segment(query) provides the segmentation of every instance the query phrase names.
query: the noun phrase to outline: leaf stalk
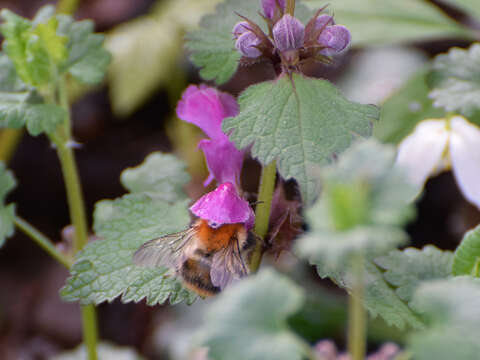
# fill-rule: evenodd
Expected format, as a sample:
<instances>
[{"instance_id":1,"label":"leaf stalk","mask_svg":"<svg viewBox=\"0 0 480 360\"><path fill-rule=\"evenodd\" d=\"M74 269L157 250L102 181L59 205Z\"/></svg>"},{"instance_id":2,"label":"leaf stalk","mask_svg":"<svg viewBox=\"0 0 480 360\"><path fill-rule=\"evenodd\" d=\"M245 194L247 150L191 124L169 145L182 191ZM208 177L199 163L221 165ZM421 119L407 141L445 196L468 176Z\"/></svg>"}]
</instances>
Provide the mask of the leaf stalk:
<instances>
[{"instance_id":1,"label":"leaf stalk","mask_svg":"<svg viewBox=\"0 0 480 360\"><path fill-rule=\"evenodd\" d=\"M258 242L251 259L250 264L250 271L255 272L258 270L263 253L263 241L267 233L268 229L271 210L271 205L274 191L276 175L276 161L272 161L271 163L263 167L260 182L258 201L256 208L256 217L254 231L262 240L261 242Z\"/></svg>"},{"instance_id":2,"label":"leaf stalk","mask_svg":"<svg viewBox=\"0 0 480 360\"><path fill-rule=\"evenodd\" d=\"M72 266L72 259L63 254L57 249L52 241L29 223L23 219L17 216L14 220L16 227L28 236L58 262L64 266L68 269Z\"/></svg>"}]
</instances>

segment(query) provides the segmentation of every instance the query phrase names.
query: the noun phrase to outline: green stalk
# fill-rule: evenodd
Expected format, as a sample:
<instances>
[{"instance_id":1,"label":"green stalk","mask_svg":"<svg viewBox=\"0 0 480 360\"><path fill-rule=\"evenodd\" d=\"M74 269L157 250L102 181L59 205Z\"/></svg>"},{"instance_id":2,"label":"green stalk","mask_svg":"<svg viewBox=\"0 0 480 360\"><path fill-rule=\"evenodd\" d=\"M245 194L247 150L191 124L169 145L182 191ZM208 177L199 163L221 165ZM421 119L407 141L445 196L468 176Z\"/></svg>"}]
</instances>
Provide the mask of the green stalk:
<instances>
[{"instance_id":1,"label":"green stalk","mask_svg":"<svg viewBox=\"0 0 480 360\"><path fill-rule=\"evenodd\" d=\"M256 207L256 218L254 230L257 235L262 239L262 241L258 243L252 255L250 263L250 272L256 272L260 264L263 253L262 251L263 247L263 240L268 231L271 208L271 204L274 190L276 173L276 161L272 161L269 165L263 167L260 183L258 198L258 203Z\"/></svg>"},{"instance_id":2,"label":"green stalk","mask_svg":"<svg viewBox=\"0 0 480 360\"><path fill-rule=\"evenodd\" d=\"M57 250L52 241L26 221L23 219L17 216L14 221L18 229L19 229L28 236L51 256L57 261L68 269L72 266L72 260L68 257Z\"/></svg>"},{"instance_id":3,"label":"green stalk","mask_svg":"<svg viewBox=\"0 0 480 360\"><path fill-rule=\"evenodd\" d=\"M49 98L58 105L62 106L66 113L65 123L58 127L56 133L51 136L51 139L56 145L66 189L69 210L71 221L74 227L74 237L73 246L75 254L83 248L88 242L88 228L82 191L73 151L69 144L72 142L70 108L68 98L67 90L64 76L56 82ZM93 305L81 306L84 342L86 346L89 360L97 360L97 328L95 307ZM58 89L58 103L55 94Z\"/></svg>"},{"instance_id":4,"label":"green stalk","mask_svg":"<svg viewBox=\"0 0 480 360\"><path fill-rule=\"evenodd\" d=\"M57 6L57 11L58 13L67 14L73 14L77 8L79 4L79 0L59 0Z\"/></svg>"},{"instance_id":5,"label":"green stalk","mask_svg":"<svg viewBox=\"0 0 480 360\"><path fill-rule=\"evenodd\" d=\"M286 13L292 15L290 16L294 16L295 4L295 0L287 0L286 7Z\"/></svg>"},{"instance_id":6,"label":"green stalk","mask_svg":"<svg viewBox=\"0 0 480 360\"><path fill-rule=\"evenodd\" d=\"M352 360L364 360L366 351L366 316L365 309L362 303L364 292L363 254L356 254L352 260L352 268L354 279L353 289L349 299L349 314L348 337L348 349Z\"/></svg>"}]
</instances>

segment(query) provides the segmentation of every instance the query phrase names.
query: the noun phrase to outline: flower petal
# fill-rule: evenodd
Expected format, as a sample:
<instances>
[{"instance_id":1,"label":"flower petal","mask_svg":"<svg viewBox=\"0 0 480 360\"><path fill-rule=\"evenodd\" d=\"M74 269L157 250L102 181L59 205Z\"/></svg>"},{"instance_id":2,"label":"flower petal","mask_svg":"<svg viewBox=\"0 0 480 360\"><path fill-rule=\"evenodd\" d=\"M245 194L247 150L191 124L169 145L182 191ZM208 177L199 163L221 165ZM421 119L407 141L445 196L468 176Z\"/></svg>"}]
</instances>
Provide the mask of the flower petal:
<instances>
[{"instance_id":1,"label":"flower petal","mask_svg":"<svg viewBox=\"0 0 480 360\"><path fill-rule=\"evenodd\" d=\"M305 33L305 28L303 24L297 19L288 14L286 14L276 23L272 30L276 48L280 51L285 51L298 49L303 46L304 39Z\"/></svg>"},{"instance_id":2,"label":"flower petal","mask_svg":"<svg viewBox=\"0 0 480 360\"><path fill-rule=\"evenodd\" d=\"M247 31L240 35L236 41L235 44L236 49L244 56L248 58L255 58L259 57L262 53L257 47L261 44L261 40L251 31Z\"/></svg>"},{"instance_id":3,"label":"flower petal","mask_svg":"<svg viewBox=\"0 0 480 360\"><path fill-rule=\"evenodd\" d=\"M315 30L322 30L329 26L335 25L335 23L333 17L327 14L322 14L316 19L315 26Z\"/></svg>"},{"instance_id":4,"label":"flower petal","mask_svg":"<svg viewBox=\"0 0 480 360\"><path fill-rule=\"evenodd\" d=\"M286 6L286 0L261 0L261 3L263 10L265 16L270 19L273 19L275 15L275 11L278 7L279 6L282 11L284 11Z\"/></svg>"},{"instance_id":5,"label":"flower petal","mask_svg":"<svg viewBox=\"0 0 480 360\"><path fill-rule=\"evenodd\" d=\"M450 143L450 150L451 164L456 180L466 199L473 203L480 209L480 128L469 122L464 118L460 116L456 116L450 119L451 134Z\"/></svg>"},{"instance_id":6,"label":"flower petal","mask_svg":"<svg viewBox=\"0 0 480 360\"><path fill-rule=\"evenodd\" d=\"M244 152L237 149L234 144L228 141L217 141L204 139L199 142L198 147L203 150L205 155L207 164L210 174L209 179L213 176L217 181L219 183L229 182L239 186L240 175L243 164Z\"/></svg>"},{"instance_id":7,"label":"flower petal","mask_svg":"<svg viewBox=\"0 0 480 360\"><path fill-rule=\"evenodd\" d=\"M341 25L335 25L331 26L328 26L323 30L319 36L318 41L320 45L325 46L325 49L322 49L320 53L327 56L331 56L336 54L342 51L347 47L351 40L351 35L349 30L345 26Z\"/></svg>"},{"instance_id":8,"label":"flower petal","mask_svg":"<svg viewBox=\"0 0 480 360\"><path fill-rule=\"evenodd\" d=\"M231 95L217 91L216 89L202 85L198 87L194 85L190 85L182 95L182 99L177 103L177 116L183 120L191 123L201 128L206 135L212 139L217 140L224 140L226 136L221 129L222 120L226 117L238 115L238 106L235 99Z\"/></svg>"},{"instance_id":9,"label":"flower petal","mask_svg":"<svg viewBox=\"0 0 480 360\"><path fill-rule=\"evenodd\" d=\"M198 217L209 221L210 226L217 227L225 224L240 223L244 223L248 230L253 227L253 225L255 216L248 202L239 196L234 185L229 182L220 185L215 190L204 195L194 204L190 208L191 212Z\"/></svg>"},{"instance_id":10,"label":"flower petal","mask_svg":"<svg viewBox=\"0 0 480 360\"><path fill-rule=\"evenodd\" d=\"M443 169L442 156L445 150L449 136L449 132L446 126L446 121L443 119L432 119L422 121L415 127L414 131L401 142L398 149L398 153L396 163L405 169L408 178L416 187L422 188L428 177L438 170Z\"/></svg>"}]
</instances>

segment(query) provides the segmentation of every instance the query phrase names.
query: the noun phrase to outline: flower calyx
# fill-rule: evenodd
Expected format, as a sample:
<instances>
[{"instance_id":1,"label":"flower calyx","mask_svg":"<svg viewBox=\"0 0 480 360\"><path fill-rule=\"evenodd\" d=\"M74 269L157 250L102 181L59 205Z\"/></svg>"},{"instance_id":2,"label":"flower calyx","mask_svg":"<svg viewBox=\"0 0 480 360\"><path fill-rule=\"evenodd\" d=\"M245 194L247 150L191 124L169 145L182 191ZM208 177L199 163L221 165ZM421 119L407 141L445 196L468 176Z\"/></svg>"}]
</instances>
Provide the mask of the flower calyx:
<instances>
[{"instance_id":1,"label":"flower calyx","mask_svg":"<svg viewBox=\"0 0 480 360\"><path fill-rule=\"evenodd\" d=\"M335 24L333 17L322 13L326 7L320 8L306 26L293 16L285 12L286 0L262 0L263 13L262 18L266 21L268 29L268 36L261 27L242 15L237 14L243 19L235 25L232 32L235 40L235 47L242 55L241 64L250 65L257 62L268 61L282 72L300 71L300 66L304 63L310 61L328 64L332 63L332 57L344 51L350 43L351 37L349 30L345 26Z\"/></svg>"}]
</instances>

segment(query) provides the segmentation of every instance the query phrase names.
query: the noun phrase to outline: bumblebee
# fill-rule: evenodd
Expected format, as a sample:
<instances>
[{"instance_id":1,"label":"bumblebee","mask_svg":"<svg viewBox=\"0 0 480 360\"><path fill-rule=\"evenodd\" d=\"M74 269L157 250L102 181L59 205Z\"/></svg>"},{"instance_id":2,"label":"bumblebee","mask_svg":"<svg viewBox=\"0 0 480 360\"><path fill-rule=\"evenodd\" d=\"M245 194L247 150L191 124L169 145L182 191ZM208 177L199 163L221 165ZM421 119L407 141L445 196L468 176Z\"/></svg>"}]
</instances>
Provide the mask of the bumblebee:
<instances>
[{"instance_id":1,"label":"bumblebee","mask_svg":"<svg viewBox=\"0 0 480 360\"><path fill-rule=\"evenodd\" d=\"M217 294L233 281L248 275L249 271L248 265L251 255L259 240L253 232L247 230L243 224L227 224L217 227L210 226L207 220L198 219L191 227L183 231L148 241L137 250L133 256L133 261L136 265L154 267L167 267L173 270L182 281L185 287L190 289L203 297L207 297Z\"/></svg>"}]
</instances>

